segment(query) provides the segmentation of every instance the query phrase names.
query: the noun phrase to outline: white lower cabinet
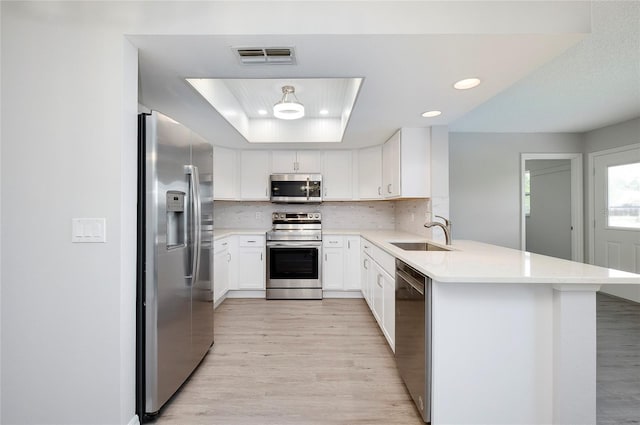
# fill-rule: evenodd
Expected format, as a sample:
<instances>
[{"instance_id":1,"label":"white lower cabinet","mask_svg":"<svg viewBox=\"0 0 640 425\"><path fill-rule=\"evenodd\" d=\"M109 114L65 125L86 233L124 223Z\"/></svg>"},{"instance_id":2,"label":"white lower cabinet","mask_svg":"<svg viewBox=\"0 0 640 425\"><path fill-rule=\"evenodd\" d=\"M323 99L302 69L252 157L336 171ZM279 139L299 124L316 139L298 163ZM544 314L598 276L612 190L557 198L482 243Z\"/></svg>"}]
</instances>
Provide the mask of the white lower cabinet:
<instances>
[{"instance_id":1,"label":"white lower cabinet","mask_svg":"<svg viewBox=\"0 0 640 425\"><path fill-rule=\"evenodd\" d=\"M371 276L372 282L370 285L372 293L371 295L372 301L372 305L371 305L373 314L382 329L383 313L383 284L381 280L382 274L382 269L375 261L371 263L373 267L373 272Z\"/></svg>"},{"instance_id":2,"label":"white lower cabinet","mask_svg":"<svg viewBox=\"0 0 640 425\"><path fill-rule=\"evenodd\" d=\"M395 351L395 278L389 275L383 270L380 276L380 280L382 284L382 329L393 351Z\"/></svg>"},{"instance_id":3,"label":"white lower cabinet","mask_svg":"<svg viewBox=\"0 0 640 425\"><path fill-rule=\"evenodd\" d=\"M395 280L393 266L395 263L395 258L375 246L368 240L361 238L361 247L362 258L360 262L361 266L361 272L362 292L375 318L392 350L395 351Z\"/></svg>"},{"instance_id":4,"label":"white lower cabinet","mask_svg":"<svg viewBox=\"0 0 640 425\"><path fill-rule=\"evenodd\" d=\"M350 290L355 291L361 290L360 263L361 250L360 249L360 236L345 236L344 257L344 289L348 291Z\"/></svg>"},{"instance_id":5,"label":"white lower cabinet","mask_svg":"<svg viewBox=\"0 0 640 425\"><path fill-rule=\"evenodd\" d=\"M359 296L359 292L361 288L360 255L360 236L331 235L323 234L322 259L322 285L324 291L332 291L331 296L349 296L355 294ZM336 291L342 292L344 294L337 294ZM351 294L347 293L351 290Z\"/></svg>"},{"instance_id":6,"label":"white lower cabinet","mask_svg":"<svg viewBox=\"0 0 640 425\"><path fill-rule=\"evenodd\" d=\"M229 264L231 257L229 247L230 237L217 240L214 243L214 257L213 261L214 265L213 284L213 289L214 305L224 296L225 296L229 289Z\"/></svg>"},{"instance_id":7,"label":"white lower cabinet","mask_svg":"<svg viewBox=\"0 0 640 425\"><path fill-rule=\"evenodd\" d=\"M214 241L214 306L228 294L232 296L242 292L257 291L264 291L266 279L266 247L264 234L257 234L253 235L233 235ZM260 294L253 293L252 298Z\"/></svg>"},{"instance_id":8,"label":"white lower cabinet","mask_svg":"<svg viewBox=\"0 0 640 425\"><path fill-rule=\"evenodd\" d=\"M322 253L323 257L322 270L322 284L323 290L329 290L340 291L344 290L344 264L343 241L343 236L335 235L323 235L323 240Z\"/></svg>"},{"instance_id":9,"label":"white lower cabinet","mask_svg":"<svg viewBox=\"0 0 640 425\"><path fill-rule=\"evenodd\" d=\"M266 268L266 248L264 235L243 235L238 237L237 262L238 266L237 271L237 289L242 290L265 290Z\"/></svg>"}]
</instances>

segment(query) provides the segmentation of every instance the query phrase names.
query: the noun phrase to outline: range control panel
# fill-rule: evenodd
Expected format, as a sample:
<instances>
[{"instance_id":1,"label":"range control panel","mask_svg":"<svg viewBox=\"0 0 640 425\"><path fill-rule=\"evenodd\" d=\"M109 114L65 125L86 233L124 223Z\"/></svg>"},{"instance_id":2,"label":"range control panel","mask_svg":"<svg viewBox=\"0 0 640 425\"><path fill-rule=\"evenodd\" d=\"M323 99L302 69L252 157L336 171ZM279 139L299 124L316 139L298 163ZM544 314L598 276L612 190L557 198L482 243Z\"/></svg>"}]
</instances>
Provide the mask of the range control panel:
<instances>
[{"instance_id":1,"label":"range control panel","mask_svg":"<svg viewBox=\"0 0 640 425\"><path fill-rule=\"evenodd\" d=\"M321 223L321 212L298 213L274 212L272 215L272 221L275 225L275 223Z\"/></svg>"}]
</instances>

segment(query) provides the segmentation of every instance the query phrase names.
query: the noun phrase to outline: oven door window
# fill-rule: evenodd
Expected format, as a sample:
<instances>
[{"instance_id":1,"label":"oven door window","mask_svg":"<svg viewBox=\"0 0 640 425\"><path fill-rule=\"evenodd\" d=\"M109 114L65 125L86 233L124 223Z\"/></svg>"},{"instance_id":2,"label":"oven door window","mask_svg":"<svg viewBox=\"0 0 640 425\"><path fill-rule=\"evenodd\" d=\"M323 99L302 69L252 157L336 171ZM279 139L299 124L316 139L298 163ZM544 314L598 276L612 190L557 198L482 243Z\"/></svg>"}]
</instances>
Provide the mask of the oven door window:
<instances>
[{"instance_id":1,"label":"oven door window","mask_svg":"<svg viewBox=\"0 0 640 425\"><path fill-rule=\"evenodd\" d=\"M270 262L269 266L270 270L270 279L318 279L319 263L318 252L318 248L310 248L292 247L290 248L270 248Z\"/></svg>"}]
</instances>

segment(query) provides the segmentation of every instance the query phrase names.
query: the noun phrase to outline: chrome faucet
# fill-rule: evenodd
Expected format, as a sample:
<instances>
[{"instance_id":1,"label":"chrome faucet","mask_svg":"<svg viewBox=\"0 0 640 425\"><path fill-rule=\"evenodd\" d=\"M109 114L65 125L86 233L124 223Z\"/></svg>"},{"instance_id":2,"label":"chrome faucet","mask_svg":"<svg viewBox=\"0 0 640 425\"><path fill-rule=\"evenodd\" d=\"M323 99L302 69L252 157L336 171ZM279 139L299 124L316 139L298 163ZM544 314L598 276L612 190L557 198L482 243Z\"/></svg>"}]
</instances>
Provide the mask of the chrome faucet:
<instances>
[{"instance_id":1,"label":"chrome faucet","mask_svg":"<svg viewBox=\"0 0 640 425\"><path fill-rule=\"evenodd\" d=\"M436 215L435 217L444 220L444 224L439 222L431 221L433 222L428 222L424 224L424 227L429 228L436 226L437 226L442 228L444 232L446 245L451 245L451 222L447 219L441 216Z\"/></svg>"}]
</instances>

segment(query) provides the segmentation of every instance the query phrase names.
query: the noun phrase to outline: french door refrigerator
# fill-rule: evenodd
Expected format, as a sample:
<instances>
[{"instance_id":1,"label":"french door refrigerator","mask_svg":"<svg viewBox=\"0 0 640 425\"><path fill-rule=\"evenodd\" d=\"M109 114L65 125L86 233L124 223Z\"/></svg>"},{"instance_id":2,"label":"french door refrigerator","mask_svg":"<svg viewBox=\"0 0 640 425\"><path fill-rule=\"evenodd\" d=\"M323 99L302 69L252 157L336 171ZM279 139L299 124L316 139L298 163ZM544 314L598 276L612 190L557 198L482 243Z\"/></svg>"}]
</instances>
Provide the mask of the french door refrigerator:
<instances>
[{"instance_id":1,"label":"french door refrigerator","mask_svg":"<svg viewBox=\"0 0 640 425\"><path fill-rule=\"evenodd\" d=\"M212 250L213 228L213 149L205 140L181 124L157 112L139 115L138 150L138 271L137 282L136 411L141 420L155 416L200 363L213 343Z\"/></svg>"}]
</instances>

